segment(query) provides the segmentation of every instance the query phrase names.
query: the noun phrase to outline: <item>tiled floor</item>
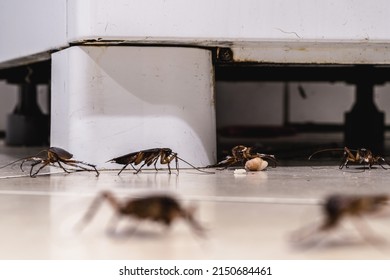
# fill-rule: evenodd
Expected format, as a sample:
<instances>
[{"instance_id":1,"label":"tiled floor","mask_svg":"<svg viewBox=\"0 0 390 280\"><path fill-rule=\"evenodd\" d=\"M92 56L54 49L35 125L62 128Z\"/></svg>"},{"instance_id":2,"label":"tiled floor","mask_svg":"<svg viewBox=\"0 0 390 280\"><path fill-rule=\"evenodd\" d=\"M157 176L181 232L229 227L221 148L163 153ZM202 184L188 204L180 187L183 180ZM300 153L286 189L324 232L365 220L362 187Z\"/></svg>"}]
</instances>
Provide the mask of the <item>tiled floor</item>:
<instances>
[{"instance_id":1,"label":"tiled floor","mask_svg":"<svg viewBox=\"0 0 390 280\"><path fill-rule=\"evenodd\" d=\"M102 171L100 176L83 172L64 174L57 169L45 170L56 173L31 178L16 165L0 169L0 259L7 259L386 259L390 258L390 215L367 220L370 228L383 238L387 238L389 242L375 243L366 242L356 229L348 222L339 230L322 237L311 236L310 238L319 241L311 246L299 246L291 240L293 233L302 228L316 225L322 218L321 203L326 195L333 193L388 193L390 185L390 171L379 168L363 172L342 172L337 166L319 167L302 166L296 167L280 166L263 171L237 175L231 170L217 171L212 176L188 169L181 170L179 175L147 170L135 176L130 170L118 176L116 171ZM196 216L207 229L206 238L200 238L182 221L177 221L169 231L152 223L142 223L131 233L134 221L124 220L119 224L116 233L108 232L107 227L113 212L107 203L103 203L93 220L81 232L74 229L94 198L101 190L111 190L120 200L146 193L165 192L175 195L183 204L197 206ZM1 147L0 166L18 157L34 154L34 149Z\"/></svg>"}]
</instances>

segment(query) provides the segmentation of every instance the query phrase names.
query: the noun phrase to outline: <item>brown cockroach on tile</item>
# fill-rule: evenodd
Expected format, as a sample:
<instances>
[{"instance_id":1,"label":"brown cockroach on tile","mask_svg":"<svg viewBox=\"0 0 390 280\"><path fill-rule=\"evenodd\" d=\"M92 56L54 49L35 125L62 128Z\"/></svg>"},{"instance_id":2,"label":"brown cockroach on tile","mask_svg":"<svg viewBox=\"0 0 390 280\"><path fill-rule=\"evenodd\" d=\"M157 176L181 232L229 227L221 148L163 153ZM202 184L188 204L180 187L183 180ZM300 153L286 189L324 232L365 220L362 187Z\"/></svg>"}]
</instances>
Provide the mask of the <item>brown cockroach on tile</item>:
<instances>
[{"instance_id":1,"label":"brown cockroach on tile","mask_svg":"<svg viewBox=\"0 0 390 280\"><path fill-rule=\"evenodd\" d=\"M390 198L387 194L362 195L342 194L333 194L326 198L323 205L323 212L324 218L321 224L308 232L304 233L305 230L298 230L294 235L293 241L298 242L306 242L309 237L319 233L326 233L339 227L341 222L348 217L355 217L361 220L363 216L369 216L367 215L378 213L388 207ZM367 235L369 229L367 225L362 228L362 224L357 224L356 219L354 224L361 235L368 241L375 241L372 237Z\"/></svg>"},{"instance_id":2,"label":"brown cockroach on tile","mask_svg":"<svg viewBox=\"0 0 390 280\"><path fill-rule=\"evenodd\" d=\"M357 165L363 165L363 167L368 166L369 169L371 169L373 165L377 164L384 169L388 169L384 165L390 166L390 163L384 158L380 156L375 155L369 150L364 148L356 149L358 150L350 149L344 146L344 149L336 149L338 148L330 149L325 149L317 151L310 155L308 159L311 160L313 156L319 153L325 152L336 151L343 151L343 157L338 169L343 169L344 167L348 168L350 163Z\"/></svg>"},{"instance_id":3,"label":"brown cockroach on tile","mask_svg":"<svg viewBox=\"0 0 390 280\"><path fill-rule=\"evenodd\" d=\"M251 147L247 147L243 145L238 145L234 147L231 149L232 155L227 157L223 160L214 165L210 165L206 167L220 167L223 169L225 169L233 165L238 164L244 165L250 160L257 158L259 158L266 161L270 161L272 162L274 167L276 166L277 161L274 155L263 154L259 153L254 153L252 152L253 148ZM264 168L264 163L263 166Z\"/></svg>"},{"instance_id":4,"label":"brown cockroach on tile","mask_svg":"<svg viewBox=\"0 0 390 280\"><path fill-rule=\"evenodd\" d=\"M0 169L8 166L20 161L21 161L20 168L24 173L23 166L26 162L31 162L30 177L36 177L41 170L48 165L52 165L55 166L56 162L59 167L67 173L71 172L63 166L66 165L80 169L73 169L70 171L83 171L96 172L96 176L99 176L99 171L97 170L95 165L91 164L81 161L73 159L73 155L67 151L61 148L57 147L51 147L41 151L35 155L19 159L1 167ZM34 172L34 167L40 164L42 165Z\"/></svg>"},{"instance_id":5,"label":"brown cockroach on tile","mask_svg":"<svg viewBox=\"0 0 390 280\"><path fill-rule=\"evenodd\" d=\"M145 165L148 167L153 164L156 171L158 170L156 166L158 162L161 164L166 164L171 175L171 171L170 164L175 159L176 169L179 173L178 160L182 161L198 171L206 173L213 173L206 171L202 170L194 166L188 162L178 156L178 154L174 152L169 148L153 148L134 152L121 156L109 160L106 162L110 162L124 165L124 167L119 171L118 176L130 164L135 171L135 174L139 173ZM143 162L143 164L137 169L133 166L139 164Z\"/></svg>"},{"instance_id":6,"label":"brown cockroach on tile","mask_svg":"<svg viewBox=\"0 0 390 280\"><path fill-rule=\"evenodd\" d=\"M79 224L79 229L82 229L94 216L103 200L107 200L113 209L117 217L121 218L124 217L131 217L139 220L140 221L150 220L164 225L168 228L171 226L172 222L179 218L183 218L191 227L196 234L202 236L204 233L204 229L197 220L193 217L194 208L184 208L176 199L171 196L163 194L149 195L137 198L132 198L122 202L117 199L110 191L104 191L96 197Z\"/></svg>"},{"instance_id":7,"label":"brown cockroach on tile","mask_svg":"<svg viewBox=\"0 0 390 280\"><path fill-rule=\"evenodd\" d=\"M376 213L383 209L383 207L388 206L389 199L388 195L381 194L377 195L343 195L335 194L337 195L332 195L327 198L324 207L325 220L319 230L328 230L333 228L337 226L344 217L349 216L354 216L358 217L364 215Z\"/></svg>"}]
</instances>

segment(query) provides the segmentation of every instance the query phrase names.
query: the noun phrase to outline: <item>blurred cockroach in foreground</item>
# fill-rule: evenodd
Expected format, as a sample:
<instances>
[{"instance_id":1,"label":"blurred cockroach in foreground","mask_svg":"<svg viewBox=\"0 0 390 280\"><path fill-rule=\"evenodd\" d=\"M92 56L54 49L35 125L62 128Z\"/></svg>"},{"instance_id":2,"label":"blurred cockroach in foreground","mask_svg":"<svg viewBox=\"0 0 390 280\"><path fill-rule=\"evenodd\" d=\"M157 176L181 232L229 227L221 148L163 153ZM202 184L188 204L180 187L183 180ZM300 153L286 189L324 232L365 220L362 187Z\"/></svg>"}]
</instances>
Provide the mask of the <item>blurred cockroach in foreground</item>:
<instances>
[{"instance_id":1,"label":"blurred cockroach in foreground","mask_svg":"<svg viewBox=\"0 0 390 280\"><path fill-rule=\"evenodd\" d=\"M177 153L173 152L170 148L153 148L130 153L122 156L117 157L107 161L107 162L111 162L124 165L124 167L119 171L118 176L130 164L135 171L135 174L139 173L144 166L149 166L153 164L156 171L157 171L157 166L158 160L160 164L167 164L168 169L170 175L171 173L170 163L175 159L176 169L179 173L178 163L178 159L195 169L201 172L210 173L210 172L202 170L194 166L188 162L179 157ZM143 163L140 168L137 169L133 166L140 164L142 161Z\"/></svg>"},{"instance_id":2,"label":"blurred cockroach in foreground","mask_svg":"<svg viewBox=\"0 0 390 280\"><path fill-rule=\"evenodd\" d=\"M0 169L13 164L17 162L21 161L20 168L24 173L23 166L26 162L31 162L30 177L36 177L39 172L47 165L55 165L56 162L59 167L67 173L71 172L63 166L63 164L80 169L73 169L70 171L83 171L96 172L96 176L99 176L99 173L95 165L87 163L73 159L73 155L67 151L63 149L56 147L51 147L41 151L35 155L19 159L8 164L4 166L0 167ZM34 166L41 164L41 165L34 173ZM91 169L87 167L93 168Z\"/></svg>"},{"instance_id":3,"label":"blurred cockroach in foreground","mask_svg":"<svg viewBox=\"0 0 390 280\"><path fill-rule=\"evenodd\" d=\"M247 147L242 145L238 145L234 147L231 149L232 155L227 157L223 160L214 165L207 166L210 167L221 167L225 169L233 165L238 164L245 165L246 162L250 160L255 158L259 158L263 160L270 161L272 162L274 167L276 167L276 163L277 163L276 159L274 155L263 154L259 153L254 153L252 152L253 148L251 147Z\"/></svg>"},{"instance_id":4,"label":"blurred cockroach in foreground","mask_svg":"<svg viewBox=\"0 0 390 280\"><path fill-rule=\"evenodd\" d=\"M311 160L314 155L319 153L331 151L344 151L343 157L341 162L339 166L339 170L345 167L348 168L350 163L354 164L363 165L364 168L367 165L369 169L376 164L380 165L384 169L388 169L383 164L390 166L390 163L380 156L373 155L373 154L369 149L362 148L355 150L344 147L344 149L325 149L317 151L310 155L308 159Z\"/></svg>"},{"instance_id":5,"label":"blurred cockroach in foreground","mask_svg":"<svg viewBox=\"0 0 390 280\"><path fill-rule=\"evenodd\" d=\"M382 194L374 195L349 195L335 194L330 196L324 201L323 208L324 219L321 224L313 229L308 231L304 229L298 231L294 234L293 241L300 243L300 242L305 243L309 237L314 236L319 233L326 233L337 228L346 217L352 217L359 218L359 220L353 220L356 228L367 241L375 241L379 238L373 238L372 234L368 236L369 230L368 226L362 224L362 217L368 215L377 213L381 211L389 205L390 196ZM360 220L360 224L356 223Z\"/></svg>"},{"instance_id":6,"label":"blurred cockroach in foreground","mask_svg":"<svg viewBox=\"0 0 390 280\"><path fill-rule=\"evenodd\" d=\"M182 218L187 221L196 234L203 235L204 229L193 217L194 208L183 208L175 198L167 195L151 195L139 198L133 198L123 202L118 201L110 191L105 191L98 195L95 199L79 224L79 229L81 229L92 219L101 203L103 200L107 200L115 211L116 217L132 217L138 219L139 221L150 220L164 225L169 228L174 220L178 218Z\"/></svg>"}]
</instances>

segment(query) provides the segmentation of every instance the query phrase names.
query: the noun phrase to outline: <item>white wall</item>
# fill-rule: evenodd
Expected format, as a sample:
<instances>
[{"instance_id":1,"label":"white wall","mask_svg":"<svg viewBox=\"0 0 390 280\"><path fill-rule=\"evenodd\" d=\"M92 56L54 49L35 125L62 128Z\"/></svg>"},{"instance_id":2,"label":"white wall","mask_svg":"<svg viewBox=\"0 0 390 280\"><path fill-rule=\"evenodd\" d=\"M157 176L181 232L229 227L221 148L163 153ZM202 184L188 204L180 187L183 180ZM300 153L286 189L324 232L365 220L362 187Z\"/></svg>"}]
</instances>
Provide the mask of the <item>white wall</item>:
<instances>
[{"instance_id":1,"label":"white wall","mask_svg":"<svg viewBox=\"0 0 390 280\"><path fill-rule=\"evenodd\" d=\"M281 83L238 82L217 82L216 89L217 96L216 101L217 127L220 127L232 125L262 125L266 124L273 125L281 125L283 121L282 109L283 107L283 84Z\"/></svg>"},{"instance_id":2,"label":"white wall","mask_svg":"<svg viewBox=\"0 0 390 280\"><path fill-rule=\"evenodd\" d=\"M68 41L82 40L89 38L97 38L117 40L168 41L181 41L207 43L231 41L235 42L254 41L293 41L297 40L306 41L388 41L390 37L390 31L387 26L390 7L387 0L376 0L374 6L371 2L364 0L332 0L324 1L302 0L297 1L281 0L200 0L196 1L176 0L154 0L152 8L149 1L127 0L108 1L104 0L68 0Z\"/></svg>"},{"instance_id":3,"label":"white wall","mask_svg":"<svg viewBox=\"0 0 390 280\"><path fill-rule=\"evenodd\" d=\"M387 83L383 85L375 87L375 102L377 105L378 109L384 112L385 112L385 124L388 125L390 124L390 82Z\"/></svg>"},{"instance_id":4,"label":"white wall","mask_svg":"<svg viewBox=\"0 0 390 280\"><path fill-rule=\"evenodd\" d=\"M217 82L216 90L217 98L217 124L218 128L231 125L283 125L283 100L284 84L281 82ZM352 108L355 97L355 86L344 83L329 83L321 82L299 83L289 83L290 101L290 108L289 121L295 123L303 123L307 122L337 124L342 124L344 121L344 113L348 111ZM386 116L386 124L390 125L390 83L375 87L375 101L379 110L385 112ZM307 97L303 99L298 90L298 86L302 87Z\"/></svg>"},{"instance_id":5,"label":"white wall","mask_svg":"<svg viewBox=\"0 0 390 280\"><path fill-rule=\"evenodd\" d=\"M7 84L5 81L0 81L0 131L4 131L6 126L6 118L8 114L12 112L15 107L17 100L17 96L18 90L17 86Z\"/></svg>"},{"instance_id":6,"label":"white wall","mask_svg":"<svg viewBox=\"0 0 390 280\"><path fill-rule=\"evenodd\" d=\"M246 125L279 125L283 124L283 116L282 112L283 104L283 83L273 82L274 83L246 82L218 82L216 86L217 102L217 124L219 128L224 126L245 124ZM342 83L316 83L289 83L290 95L290 121L299 123L311 121L321 123L342 123L344 119L344 112L350 110L354 101L354 86ZM5 131L6 115L12 112L17 101L17 94L18 90L17 86L8 84L0 80L0 131ZM375 101L379 110L385 112L385 123L390 126L390 84L375 86ZM47 86L41 85L38 88L38 98L40 107L44 113L47 113ZM307 98L303 99L299 94L298 89L298 84L304 88Z\"/></svg>"},{"instance_id":7,"label":"white wall","mask_svg":"<svg viewBox=\"0 0 390 280\"><path fill-rule=\"evenodd\" d=\"M32 1L22 0L0 0L0 67L13 64L9 61L20 59L34 60L38 58L41 59L46 59L50 57L49 53L43 54L51 50L66 46L66 30L67 0L36 0ZM33 57L27 58L29 56Z\"/></svg>"},{"instance_id":8,"label":"white wall","mask_svg":"<svg viewBox=\"0 0 390 280\"><path fill-rule=\"evenodd\" d=\"M4 131L6 127L6 119L8 114L12 113L17 103L18 93L19 90L17 85L8 84L4 81L0 81L0 131ZM48 113L48 85L38 85L37 89L37 93L38 103L40 107L42 112L46 114Z\"/></svg>"},{"instance_id":9,"label":"white wall","mask_svg":"<svg viewBox=\"0 0 390 280\"><path fill-rule=\"evenodd\" d=\"M344 83L310 82L312 83L290 83L290 101L290 121L294 123L299 123L308 122L319 123L340 124L344 122L344 113L350 110L355 98L355 87L352 85ZM299 85L304 91L307 98L303 98L300 94L298 89Z\"/></svg>"},{"instance_id":10,"label":"white wall","mask_svg":"<svg viewBox=\"0 0 390 280\"><path fill-rule=\"evenodd\" d=\"M241 47L243 43L248 47L252 43L278 43L277 52L284 62L297 62L297 58L304 58L310 63L314 54L317 63L325 58L328 63L336 57L336 61L345 63L344 56L355 48L345 50L345 45L340 49L340 43L353 43L358 48L349 63L376 63L375 53L379 55L382 63L390 64L387 48L390 38L390 30L387 23L390 12L390 6L387 0L376 0L374 5L368 0L332 0L324 1L302 0L297 1L279 0L199 0L195 1L185 0L154 0L151 6L150 1L130 0L118 0L114 1L100 0L0 0L0 67L11 64L14 59L30 59L37 55L47 58L50 51L67 47L73 42L89 40L108 41L126 41L132 43L176 44L180 42L186 44L208 46L233 46L238 51L247 49ZM249 59L254 55L256 61L264 51L264 47L259 51L239 55L241 59ZM325 51L321 43L332 43ZM289 43L303 43L297 47ZM279 50L287 50L281 54Z\"/></svg>"}]
</instances>

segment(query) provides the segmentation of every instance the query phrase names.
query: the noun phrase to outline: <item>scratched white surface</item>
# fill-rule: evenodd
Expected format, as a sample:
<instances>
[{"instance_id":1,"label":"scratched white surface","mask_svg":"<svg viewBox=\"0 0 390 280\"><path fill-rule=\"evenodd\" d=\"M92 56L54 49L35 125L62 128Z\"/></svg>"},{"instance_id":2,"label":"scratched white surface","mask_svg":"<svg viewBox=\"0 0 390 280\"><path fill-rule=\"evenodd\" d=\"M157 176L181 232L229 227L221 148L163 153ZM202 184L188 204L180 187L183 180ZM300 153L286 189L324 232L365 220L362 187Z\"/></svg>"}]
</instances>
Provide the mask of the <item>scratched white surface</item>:
<instances>
[{"instance_id":1,"label":"scratched white surface","mask_svg":"<svg viewBox=\"0 0 390 280\"><path fill-rule=\"evenodd\" d=\"M319 62L335 62L377 63L378 57L384 57L389 62L385 44L390 41L390 32L387 26L390 9L387 0L377 0L373 6L371 2L360 0L343 0L321 1L301 0L297 1L279 0L270 1L264 0L207 0L193 1L171 0L155 0L152 4L147 1L131 0L119 0L114 2L105 0L41 0L32 2L27 0L2 0L0 6L0 67L29 59L49 58L50 53L59 49L68 47L70 43L92 41L99 42L167 44L184 44L208 46L230 46L245 43L266 44L266 48L260 54L252 49L243 50L238 47L236 51L239 59L250 59L277 58L276 53L283 52L284 62L301 62L303 54L309 57L304 63L312 63L312 53ZM352 47L339 44L353 42ZM269 44L278 43L269 50ZM323 48L322 43L331 43ZM328 56L335 51L336 56Z\"/></svg>"}]
</instances>

